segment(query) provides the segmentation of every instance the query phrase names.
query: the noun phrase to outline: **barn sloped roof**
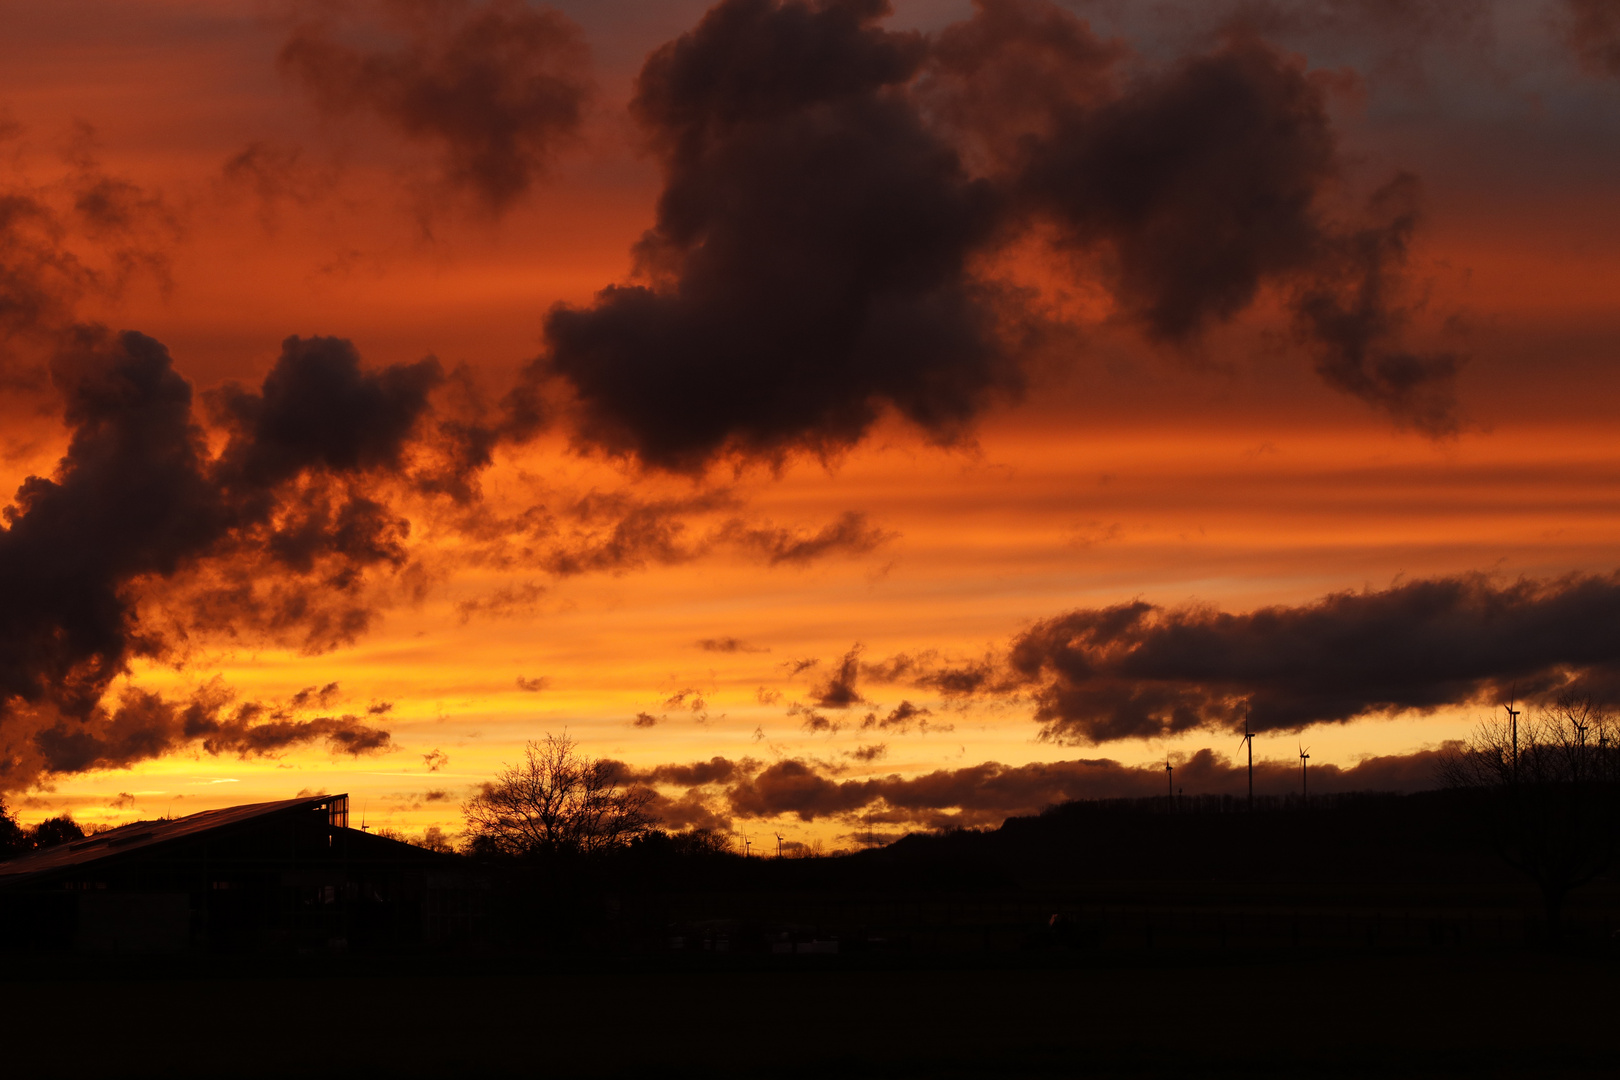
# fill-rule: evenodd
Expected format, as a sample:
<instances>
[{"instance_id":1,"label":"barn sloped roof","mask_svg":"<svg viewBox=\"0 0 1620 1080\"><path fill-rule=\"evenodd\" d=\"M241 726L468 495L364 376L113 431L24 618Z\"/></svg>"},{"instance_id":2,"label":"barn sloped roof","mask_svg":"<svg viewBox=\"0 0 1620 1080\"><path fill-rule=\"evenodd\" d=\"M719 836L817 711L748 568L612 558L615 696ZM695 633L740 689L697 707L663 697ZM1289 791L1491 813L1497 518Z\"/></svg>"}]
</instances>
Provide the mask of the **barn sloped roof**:
<instances>
[{"instance_id":1,"label":"barn sloped roof","mask_svg":"<svg viewBox=\"0 0 1620 1080\"><path fill-rule=\"evenodd\" d=\"M244 805L200 812L175 819L132 823L78 840L0 862L0 887L25 877L89 863L105 858L284 812L315 809L345 796L327 794L286 800Z\"/></svg>"}]
</instances>

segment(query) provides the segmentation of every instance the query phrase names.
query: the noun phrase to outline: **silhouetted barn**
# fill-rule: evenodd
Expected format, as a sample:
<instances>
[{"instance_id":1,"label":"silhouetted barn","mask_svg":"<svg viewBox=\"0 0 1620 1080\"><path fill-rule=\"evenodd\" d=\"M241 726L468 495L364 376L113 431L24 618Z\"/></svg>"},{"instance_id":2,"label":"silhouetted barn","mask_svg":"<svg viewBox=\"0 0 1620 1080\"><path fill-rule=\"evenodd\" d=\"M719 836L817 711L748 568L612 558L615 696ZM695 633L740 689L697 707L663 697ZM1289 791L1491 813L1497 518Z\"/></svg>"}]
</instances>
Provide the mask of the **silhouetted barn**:
<instances>
[{"instance_id":1,"label":"silhouetted barn","mask_svg":"<svg viewBox=\"0 0 1620 1080\"><path fill-rule=\"evenodd\" d=\"M478 934L483 894L464 859L348 828L348 796L322 795L201 812L178 819L136 823L0 863L0 947L16 950L139 951L194 949L233 951L311 951L407 949L461 944Z\"/></svg>"}]
</instances>

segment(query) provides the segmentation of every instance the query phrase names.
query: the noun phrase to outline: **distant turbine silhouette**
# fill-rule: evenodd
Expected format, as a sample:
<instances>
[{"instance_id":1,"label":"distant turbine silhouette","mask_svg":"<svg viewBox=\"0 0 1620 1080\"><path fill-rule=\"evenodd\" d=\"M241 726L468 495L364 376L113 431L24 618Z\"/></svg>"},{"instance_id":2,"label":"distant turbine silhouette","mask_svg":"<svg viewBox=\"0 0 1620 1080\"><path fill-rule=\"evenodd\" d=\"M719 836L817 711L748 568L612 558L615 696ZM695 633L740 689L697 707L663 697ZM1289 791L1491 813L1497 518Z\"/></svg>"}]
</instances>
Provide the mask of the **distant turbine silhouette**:
<instances>
[{"instance_id":1,"label":"distant turbine silhouette","mask_svg":"<svg viewBox=\"0 0 1620 1080\"><path fill-rule=\"evenodd\" d=\"M1248 746L1248 808L1252 813L1253 807L1253 740L1255 733L1249 730L1247 705L1245 705L1244 714L1244 734L1240 743L1240 747L1246 742Z\"/></svg>"},{"instance_id":2,"label":"distant turbine silhouette","mask_svg":"<svg viewBox=\"0 0 1620 1080\"><path fill-rule=\"evenodd\" d=\"M1505 707L1510 721L1512 756L1511 763L1512 777L1515 781L1517 777L1518 751L1517 728L1517 720L1521 712L1513 708L1516 698L1516 685L1510 693L1510 701Z\"/></svg>"},{"instance_id":3,"label":"distant turbine silhouette","mask_svg":"<svg viewBox=\"0 0 1620 1080\"><path fill-rule=\"evenodd\" d=\"M1174 810L1174 798L1173 767L1167 754L1166 765L1165 767L1167 775L1167 807Z\"/></svg>"},{"instance_id":4,"label":"distant turbine silhouette","mask_svg":"<svg viewBox=\"0 0 1620 1080\"><path fill-rule=\"evenodd\" d=\"M782 835L778 832L774 834L777 845L777 858L782 858L782 847L783 839Z\"/></svg>"},{"instance_id":5,"label":"distant turbine silhouette","mask_svg":"<svg viewBox=\"0 0 1620 1080\"><path fill-rule=\"evenodd\" d=\"M1307 748L1300 746L1299 755L1301 761L1302 777L1302 801L1308 801L1308 787L1306 766L1310 756Z\"/></svg>"}]
</instances>

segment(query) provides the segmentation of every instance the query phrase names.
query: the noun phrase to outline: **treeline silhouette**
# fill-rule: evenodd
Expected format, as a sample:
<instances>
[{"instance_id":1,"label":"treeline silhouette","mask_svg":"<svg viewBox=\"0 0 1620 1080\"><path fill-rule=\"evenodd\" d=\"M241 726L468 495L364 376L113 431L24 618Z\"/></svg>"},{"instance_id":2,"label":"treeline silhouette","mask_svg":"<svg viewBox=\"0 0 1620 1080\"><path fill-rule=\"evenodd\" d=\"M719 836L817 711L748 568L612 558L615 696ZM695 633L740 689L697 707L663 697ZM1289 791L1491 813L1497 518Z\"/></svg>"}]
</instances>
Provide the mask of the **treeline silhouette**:
<instances>
[{"instance_id":1,"label":"treeline silhouette","mask_svg":"<svg viewBox=\"0 0 1620 1080\"><path fill-rule=\"evenodd\" d=\"M85 832L70 815L62 815L43 820L31 828L25 828L16 821L2 801L0 801L0 860L33 851L44 849L84 838Z\"/></svg>"},{"instance_id":2,"label":"treeline silhouette","mask_svg":"<svg viewBox=\"0 0 1620 1080\"><path fill-rule=\"evenodd\" d=\"M1353 793L1311 797L1256 797L1196 796L1074 801L988 829L913 834L887 846L816 858L746 857L723 847L715 836L648 831L625 845L587 855L556 852L478 860L494 872L488 923L491 939L510 949L623 950L647 954L1066 952L1151 948L1499 946L1548 940L1536 888L1492 851L1469 792L1445 790L1413 794ZM1568 925L1573 939L1599 944L1614 931L1616 883L1612 872L1582 892Z\"/></svg>"}]
</instances>

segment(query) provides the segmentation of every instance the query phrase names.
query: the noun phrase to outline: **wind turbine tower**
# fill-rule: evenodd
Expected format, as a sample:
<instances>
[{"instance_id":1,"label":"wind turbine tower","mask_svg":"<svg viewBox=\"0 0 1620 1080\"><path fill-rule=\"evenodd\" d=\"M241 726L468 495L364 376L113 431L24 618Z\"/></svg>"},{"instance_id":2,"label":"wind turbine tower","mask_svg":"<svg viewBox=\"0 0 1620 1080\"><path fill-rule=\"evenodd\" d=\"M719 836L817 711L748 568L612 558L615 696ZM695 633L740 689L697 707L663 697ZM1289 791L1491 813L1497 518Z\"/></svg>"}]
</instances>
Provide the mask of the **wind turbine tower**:
<instances>
[{"instance_id":1,"label":"wind turbine tower","mask_svg":"<svg viewBox=\"0 0 1620 1080\"><path fill-rule=\"evenodd\" d=\"M1521 712L1513 708L1514 701L1510 701L1505 707L1509 717L1511 734L1512 757L1511 762L1512 776L1516 781L1517 775L1518 751L1517 732L1517 720Z\"/></svg>"},{"instance_id":2,"label":"wind turbine tower","mask_svg":"<svg viewBox=\"0 0 1620 1080\"><path fill-rule=\"evenodd\" d=\"M1167 754L1166 766L1165 767L1167 775L1167 807L1173 811L1175 807L1173 775L1173 767Z\"/></svg>"},{"instance_id":3,"label":"wind turbine tower","mask_svg":"<svg viewBox=\"0 0 1620 1080\"><path fill-rule=\"evenodd\" d=\"M1245 707L1244 716L1244 726L1245 730L1240 746L1247 742L1248 750L1248 808L1252 813L1253 807L1253 740L1255 733L1250 730L1247 720L1247 707Z\"/></svg>"},{"instance_id":4,"label":"wind turbine tower","mask_svg":"<svg viewBox=\"0 0 1620 1080\"><path fill-rule=\"evenodd\" d=\"M1308 792L1307 763L1310 756L1307 748L1300 747L1299 756L1301 761L1302 791L1302 801L1308 801Z\"/></svg>"}]
</instances>

